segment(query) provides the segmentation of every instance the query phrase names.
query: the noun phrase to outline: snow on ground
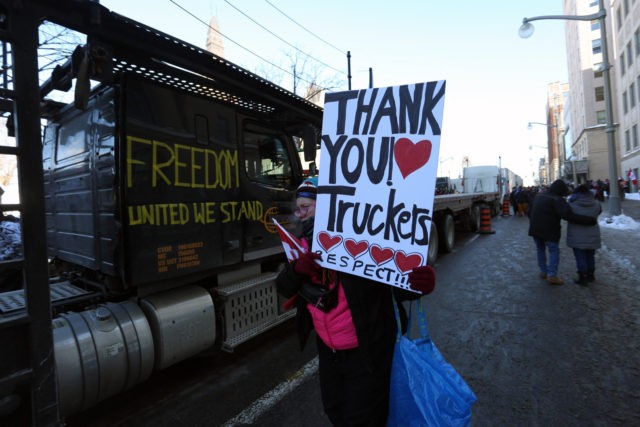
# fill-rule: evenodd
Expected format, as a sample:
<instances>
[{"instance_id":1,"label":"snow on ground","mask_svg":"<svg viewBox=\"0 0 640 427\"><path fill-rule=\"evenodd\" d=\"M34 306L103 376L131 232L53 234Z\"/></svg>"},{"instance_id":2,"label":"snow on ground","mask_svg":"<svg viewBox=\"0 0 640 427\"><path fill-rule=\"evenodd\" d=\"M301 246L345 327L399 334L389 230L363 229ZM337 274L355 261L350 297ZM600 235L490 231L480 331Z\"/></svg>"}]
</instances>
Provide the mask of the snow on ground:
<instances>
[{"instance_id":1,"label":"snow on ground","mask_svg":"<svg viewBox=\"0 0 640 427\"><path fill-rule=\"evenodd\" d=\"M621 215L610 217L606 217L607 213L606 213L600 217L599 224L602 227L612 228L616 229L625 230L640 230L640 223L636 221L632 218L628 216L624 215L624 209ZM631 200L640 200L640 193L627 193L625 195L626 199Z\"/></svg>"},{"instance_id":2,"label":"snow on ground","mask_svg":"<svg viewBox=\"0 0 640 427\"><path fill-rule=\"evenodd\" d=\"M601 227L613 228L621 230L640 230L640 223L634 220L634 219L623 214L611 217L602 217L599 221L600 228Z\"/></svg>"}]
</instances>

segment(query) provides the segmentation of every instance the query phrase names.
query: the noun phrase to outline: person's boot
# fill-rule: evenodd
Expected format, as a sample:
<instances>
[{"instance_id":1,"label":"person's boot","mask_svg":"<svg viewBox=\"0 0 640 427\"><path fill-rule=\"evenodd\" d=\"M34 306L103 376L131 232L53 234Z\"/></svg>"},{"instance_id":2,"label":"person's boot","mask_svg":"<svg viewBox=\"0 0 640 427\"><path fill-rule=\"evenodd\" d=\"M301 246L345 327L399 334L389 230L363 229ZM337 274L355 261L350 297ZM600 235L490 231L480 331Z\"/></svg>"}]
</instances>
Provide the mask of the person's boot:
<instances>
[{"instance_id":1,"label":"person's boot","mask_svg":"<svg viewBox=\"0 0 640 427\"><path fill-rule=\"evenodd\" d=\"M587 286L588 282L588 273L584 272L578 272L578 276L575 280L574 278L574 283L575 283L582 286Z\"/></svg>"},{"instance_id":2,"label":"person's boot","mask_svg":"<svg viewBox=\"0 0 640 427\"><path fill-rule=\"evenodd\" d=\"M563 285L563 280L556 276L547 276L546 281L553 285Z\"/></svg>"},{"instance_id":3,"label":"person's boot","mask_svg":"<svg viewBox=\"0 0 640 427\"><path fill-rule=\"evenodd\" d=\"M587 273L587 281L589 282L593 282L595 281L594 270L588 270Z\"/></svg>"}]
</instances>

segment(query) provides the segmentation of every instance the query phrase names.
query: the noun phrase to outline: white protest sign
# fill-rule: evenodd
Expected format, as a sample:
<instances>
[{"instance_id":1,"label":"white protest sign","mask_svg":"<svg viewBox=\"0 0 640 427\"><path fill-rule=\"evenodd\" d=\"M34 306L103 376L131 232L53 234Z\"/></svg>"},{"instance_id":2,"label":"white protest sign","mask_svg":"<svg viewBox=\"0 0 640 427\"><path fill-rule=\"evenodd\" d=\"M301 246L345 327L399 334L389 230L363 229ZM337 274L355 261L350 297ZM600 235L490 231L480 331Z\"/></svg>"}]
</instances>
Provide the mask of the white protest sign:
<instances>
[{"instance_id":1,"label":"white protest sign","mask_svg":"<svg viewBox=\"0 0 640 427\"><path fill-rule=\"evenodd\" d=\"M314 227L313 251L321 254L325 267L364 277L390 285L408 289L407 275L413 268L426 264L434 198L446 82L437 81L424 83L326 94L322 133L321 156L323 163L319 173L318 194Z\"/></svg>"}]
</instances>

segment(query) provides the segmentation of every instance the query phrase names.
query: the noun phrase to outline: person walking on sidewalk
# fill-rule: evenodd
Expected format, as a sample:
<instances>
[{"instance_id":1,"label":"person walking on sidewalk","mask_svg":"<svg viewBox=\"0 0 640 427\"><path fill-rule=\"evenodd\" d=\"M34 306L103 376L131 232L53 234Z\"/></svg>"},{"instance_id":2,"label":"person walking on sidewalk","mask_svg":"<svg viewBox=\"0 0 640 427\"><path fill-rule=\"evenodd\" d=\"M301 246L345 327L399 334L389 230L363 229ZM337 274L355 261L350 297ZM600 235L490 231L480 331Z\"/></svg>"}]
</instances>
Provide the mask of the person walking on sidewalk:
<instances>
[{"instance_id":1,"label":"person walking on sidewalk","mask_svg":"<svg viewBox=\"0 0 640 427\"><path fill-rule=\"evenodd\" d=\"M538 193L534 199L530 214L529 234L534 240L536 247L538 264L540 271L540 277L547 280L551 285L561 285L565 282L558 277L559 255L559 243L561 236L561 219L576 223L586 225L593 225L597 223L596 218L577 214L573 212L564 197L569 194L569 188L563 180L558 179L552 183L547 191Z\"/></svg>"},{"instance_id":2,"label":"person walking on sidewalk","mask_svg":"<svg viewBox=\"0 0 640 427\"><path fill-rule=\"evenodd\" d=\"M598 225L591 226L569 223L567 229L566 245L573 249L578 275L574 282L585 287L590 282L595 280L594 274L595 270L595 250L601 247L601 241L600 230ZM602 208L600 204L595 198L593 193L586 184L581 184L575 190L572 195L567 199L573 213L596 218L602 212Z\"/></svg>"}]
</instances>

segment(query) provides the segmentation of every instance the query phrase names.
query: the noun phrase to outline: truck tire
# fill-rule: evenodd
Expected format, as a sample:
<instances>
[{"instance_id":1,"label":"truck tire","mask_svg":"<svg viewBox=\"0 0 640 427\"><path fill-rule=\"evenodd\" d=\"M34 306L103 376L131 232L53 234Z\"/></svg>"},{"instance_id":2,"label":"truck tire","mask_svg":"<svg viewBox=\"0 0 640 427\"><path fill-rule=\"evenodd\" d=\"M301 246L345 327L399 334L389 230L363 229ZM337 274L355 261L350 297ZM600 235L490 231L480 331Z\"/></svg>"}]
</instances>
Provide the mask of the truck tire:
<instances>
[{"instance_id":1,"label":"truck tire","mask_svg":"<svg viewBox=\"0 0 640 427\"><path fill-rule=\"evenodd\" d=\"M438 239L439 241L438 235L437 228L432 220L431 224L430 231L428 252L427 257L427 261L428 265L434 265L437 259L438 255Z\"/></svg>"},{"instance_id":2,"label":"truck tire","mask_svg":"<svg viewBox=\"0 0 640 427\"><path fill-rule=\"evenodd\" d=\"M437 230L439 236L440 250L445 253L449 253L453 250L455 243L455 225L453 217L450 213L447 213L438 224L438 232Z\"/></svg>"}]
</instances>

